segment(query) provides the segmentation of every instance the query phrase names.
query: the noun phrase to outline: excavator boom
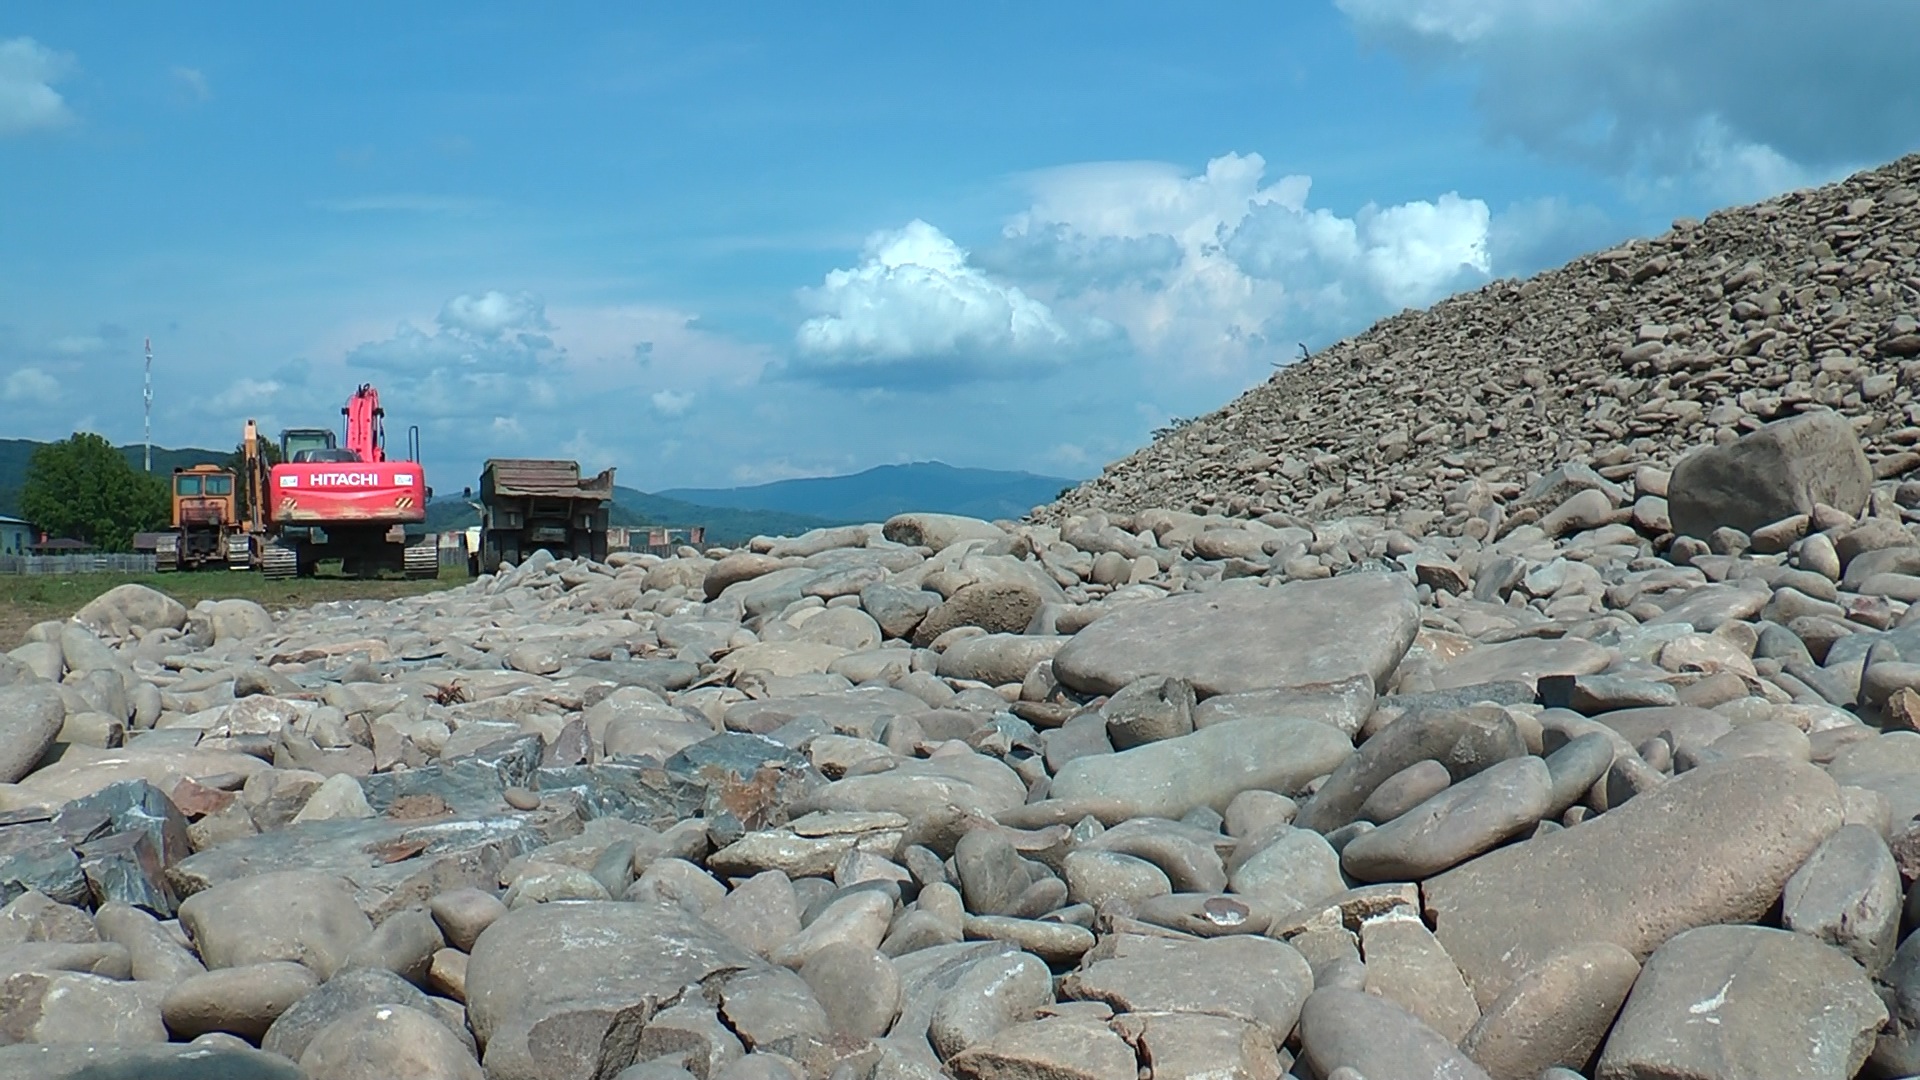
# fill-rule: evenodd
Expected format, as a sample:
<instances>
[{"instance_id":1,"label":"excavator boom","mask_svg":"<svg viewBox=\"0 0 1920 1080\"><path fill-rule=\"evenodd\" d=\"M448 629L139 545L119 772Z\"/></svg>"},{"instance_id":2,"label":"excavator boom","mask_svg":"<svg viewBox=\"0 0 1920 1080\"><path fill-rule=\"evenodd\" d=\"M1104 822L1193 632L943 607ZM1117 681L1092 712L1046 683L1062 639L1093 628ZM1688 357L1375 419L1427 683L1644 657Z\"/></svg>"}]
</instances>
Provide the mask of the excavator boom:
<instances>
[{"instance_id":1,"label":"excavator boom","mask_svg":"<svg viewBox=\"0 0 1920 1080\"><path fill-rule=\"evenodd\" d=\"M347 417L347 449L353 452L361 462L372 464L387 461L384 446L384 411L380 404L378 392L371 384L362 384L357 389L347 405L341 410Z\"/></svg>"}]
</instances>

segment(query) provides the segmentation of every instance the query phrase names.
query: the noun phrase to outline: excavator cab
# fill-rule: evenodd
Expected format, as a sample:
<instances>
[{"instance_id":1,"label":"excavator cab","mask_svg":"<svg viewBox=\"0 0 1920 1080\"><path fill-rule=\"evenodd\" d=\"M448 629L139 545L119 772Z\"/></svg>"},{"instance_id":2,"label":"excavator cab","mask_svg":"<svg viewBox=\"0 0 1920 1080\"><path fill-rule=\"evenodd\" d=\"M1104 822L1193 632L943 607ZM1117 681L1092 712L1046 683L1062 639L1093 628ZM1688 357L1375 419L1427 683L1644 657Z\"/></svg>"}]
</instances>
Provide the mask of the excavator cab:
<instances>
[{"instance_id":1,"label":"excavator cab","mask_svg":"<svg viewBox=\"0 0 1920 1080\"><path fill-rule=\"evenodd\" d=\"M321 428L298 428L284 430L281 434L281 460L288 463L351 462L358 460L351 451L340 450L333 430Z\"/></svg>"}]
</instances>

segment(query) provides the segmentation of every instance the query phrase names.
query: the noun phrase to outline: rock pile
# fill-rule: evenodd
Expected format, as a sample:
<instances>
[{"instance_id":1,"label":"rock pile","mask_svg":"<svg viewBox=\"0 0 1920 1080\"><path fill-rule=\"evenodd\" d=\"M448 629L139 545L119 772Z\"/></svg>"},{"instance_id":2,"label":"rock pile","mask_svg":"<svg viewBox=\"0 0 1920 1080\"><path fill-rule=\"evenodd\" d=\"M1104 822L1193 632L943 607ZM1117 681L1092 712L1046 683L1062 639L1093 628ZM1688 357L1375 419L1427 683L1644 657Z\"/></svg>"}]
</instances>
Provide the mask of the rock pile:
<instances>
[{"instance_id":1,"label":"rock pile","mask_svg":"<svg viewBox=\"0 0 1920 1080\"><path fill-rule=\"evenodd\" d=\"M379 1080L1037 1080L1893 1077L1920 1074L1920 936L1910 937L1920 845L1920 540L1907 520L1920 483L1874 479L1845 418L1814 411L1664 469L1638 462L1630 487L1572 462L1500 500L1476 490L1448 532L1414 513L1297 524L1163 510L1005 524L925 514L720 550L559 563L543 554L448 593L269 614L246 600L182 606L139 586L120 586L0 659L0 1079L213 1076Z\"/></svg>"},{"instance_id":2,"label":"rock pile","mask_svg":"<svg viewBox=\"0 0 1920 1080\"><path fill-rule=\"evenodd\" d=\"M1245 517L1281 512L1312 517L1415 509L1446 513L1463 485L1524 483L1553 462L1583 461L1636 495L1631 476L1639 462L1667 468L1684 452L1816 406L1840 411L1859 431L1879 477L1900 475L1920 464L1920 320L1920 154L1838 183L1676 224L1665 236L1629 242L1524 281L1501 280L1417 312L1402 313L1278 372L1231 404L1158 439L1042 512L1048 520L1093 508L1130 512L1160 507Z\"/></svg>"}]
</instances>

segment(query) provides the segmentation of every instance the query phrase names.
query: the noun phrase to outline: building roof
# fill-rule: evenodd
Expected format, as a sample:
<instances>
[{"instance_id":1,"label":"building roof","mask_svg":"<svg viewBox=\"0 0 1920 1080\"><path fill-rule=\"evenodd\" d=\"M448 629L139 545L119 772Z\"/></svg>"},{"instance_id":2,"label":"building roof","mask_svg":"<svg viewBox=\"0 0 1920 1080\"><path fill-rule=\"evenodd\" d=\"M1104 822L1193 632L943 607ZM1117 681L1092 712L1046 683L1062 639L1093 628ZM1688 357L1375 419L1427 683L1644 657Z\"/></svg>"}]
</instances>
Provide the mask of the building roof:
<instances>
[{"instance_id":1,"label":"building roof","mask_svg":"<svg viewBox=\"0 0 1920 1080\"><path fill-rule=\"evenodd\" d=\"M0 525L10 525L23 526L31 528L32 524L27 520L6 515L0 515Z\"/></svg>"}]
</instances>

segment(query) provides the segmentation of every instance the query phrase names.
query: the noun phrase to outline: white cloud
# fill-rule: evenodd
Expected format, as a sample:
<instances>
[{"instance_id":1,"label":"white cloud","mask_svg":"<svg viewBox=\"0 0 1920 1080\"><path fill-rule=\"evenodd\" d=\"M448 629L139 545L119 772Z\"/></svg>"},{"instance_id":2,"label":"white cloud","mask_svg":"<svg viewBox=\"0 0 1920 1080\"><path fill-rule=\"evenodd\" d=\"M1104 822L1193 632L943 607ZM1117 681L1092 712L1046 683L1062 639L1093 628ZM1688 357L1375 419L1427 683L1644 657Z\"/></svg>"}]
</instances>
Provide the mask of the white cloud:
<instances>
[{"instance_id":1,"label":"white cloud","mask_svg":"<svg viewBox=\"0 0 1920 1080\"><path fill-rule=\"evenodd\" d=\"M665 417L677 417L686 413L694 402L694 395L690 393L678 392L663 389L655 392L650 397L651 403L656 412Z\"/></svg>"},{"instance_id":2,"label":"white cloud","mask_svg":"<svg viewBox=\"0 0 1920 1080\"><path fill-rule=\"evenodd\" d=\"M802 292L802 301L816 313L799 327L796 346L806 359L802 374L859 385L943 381L1010 373L1061 363L1079 346L1102 335L1098 324L1071 328L1046 305L1017 287L997 281L969 263L967 253L934 226L917 219L900 229L877 233L868 240L861 266L828 272L822 286Z\"/></svg>"},{"instance_id":3,"label":"white cloud","mask_svg":"<svg viewBox=\"0 0 1920 1080\"><path fill-rule=\"evenodd\" d=\"M73 56L49 49L30 37L0 40L0 136L62 126L74 118L62 95L51 85L71 71L74 65Z\"/></svg>"},{"instance_id":4,"label":"white cloud","mask_svg":"<svg viewBox=\"0 0 1920 1080\"><path fill-rule=\"evenodd\" d=\"M504 437L519 437L524 430L519 418L510 416L494 416L490 425L490 429L494 435Z\"/></svg>"},{"instance_id":5,"label":"white cloud","mask_svg":"<svg viewBox=\"0 0 1920 1080\"><path fill-rule=\"evenodd\" d=\"M1870 0L1482 0L1335 0L1364 39L1384 45L1418 64L1465 73L1492 137L1636 182L1629 190L1684 185L1717 201L1744 201L1823 181L1913 149L1920 140L1920 82L1886 75L1909 67L1911 42L1920 36L1920 5Z\"/></svg>"},{"instance_id":6,"label":"white cloud","mask_svg":"<svg viewBox=\"0 0 1920 1080\"><path fill-rule=\"evenodd\" d=\"M175 66L170 69L170 77L186 97L195 102L204 102L212 99L212 93L208 79L201 70L185 66Z\"/></svg>"},{"instance_id":7,"label":"white cloud","mask_svg":"<svg viewBox=\"0 0 1920 1080\"><path fill-rule=\"evenodd\" d=\"M37 367L25 367L10 373L5 382L3 393L5 400L38 403L53 403L61 398L61 384L53 377Z\"/></svg>"},{"instance_id":8,"label":"white cloud","mask_svg":"<svg viewBox=\"0 0 1920 1080\"><path fill-rule=\"evenodd\" d=\"M437 319L440 325L449 329L489 338L513 332L527 332L551 329L546 319L543 303L537 297L525 292L510 294L491 289L483 294L456 296L445 304Z\"/></svg>"},{"instance_id":9,"label":"white cloud","mask_svg":"<svg viewBox=\"0 0 1920 1080\"><path fill-rule=\"evenodd\" d=\"M224 390L210 399L213 406L219 409L231 411L240 411L264 405L272 401L282 388L279 382L272 380L260 380L244 377L234 381Z\"/></svg>"},{"instance_id":10,"label":"white cloud","mask_svg":"<svg viewBox=\"0 0 1920 1080\"><path fill-rule=\"evenodd\" d=\"M1428 302L1488 274L1489 211L1483 202L1450 193L1433 200L1363 208L1351 219L1307 205L1312 180L1296 174L1266 183L1266 164L1261 155L1230 153L1214 158L1198 176L1156 162L1095 163L1045 171L1032 178L1034 205L1008 222L993 260L1011 271L1048 284L1058 304L1122 325L1134 346L1163 365L1188 374L1242 377L1293 355L1295 339L1334 329L1349 330L1362 320L1400 307Z\"/></svg>"}]
</instances>

